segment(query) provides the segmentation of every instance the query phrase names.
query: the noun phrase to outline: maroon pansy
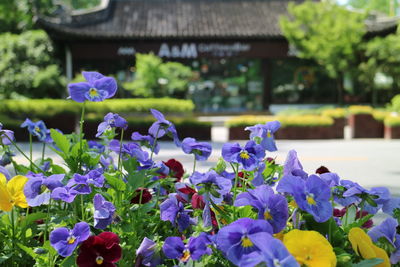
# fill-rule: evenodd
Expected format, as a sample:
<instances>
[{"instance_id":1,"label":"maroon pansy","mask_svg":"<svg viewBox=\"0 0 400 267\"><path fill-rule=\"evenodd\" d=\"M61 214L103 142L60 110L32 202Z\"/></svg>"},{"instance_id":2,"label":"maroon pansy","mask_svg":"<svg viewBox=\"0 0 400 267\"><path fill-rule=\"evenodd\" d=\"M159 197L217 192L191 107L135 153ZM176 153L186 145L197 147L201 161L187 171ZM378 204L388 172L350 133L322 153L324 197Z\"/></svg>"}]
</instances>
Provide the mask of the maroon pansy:
<instances>
[{"instance_id":1,"label":"maroon pansy","mask_svg":"<svg viewBox=\"0 0 400 267\"><path fill-rule=\"evenodd\" d=\"M121 259L122 255L122 250L119 244L119 237L115 234L111 232L104 232L96 236L91 236L85 241L84 241L80 247L80 251L77 259L77 263L79 267L96 267L100 266L107 267L117 266L115 263Z\"/></svg>"},{"instance_id":2,"label":"maroon pansy","mask_svg":"<svg viewBox=\"0 0 400 267\"><path fill-rule=\"evenodd\" d=\"M171 159L166 162L163 163L170 169L169 176L176 178L177 178L179 182L180 180L183 176L184 172L183 165L178 161L174 159Z\"/></svg>"},{"instance_id":3,"label":"maroon pansy","mask_svg":"<svg viewBox=\"0 0 400 267\"><path fill-rule=\"evenodd\" d=\"M135 190L135 192L134 196L131 200L131 203L134 204L139 204L139 202L142 202L140 204L145 204L149 202L152 198L152 196L150 192L147 188L139 188ZM140 196L142 193L142 197L141 201L140 200Z\"/></svg>"},{"instance_id":4,"label":"maroon pansy","mask_svg":"<svg viewBox=\"0 0 400 267\"><path fill-rule=\"evenodd\" d=\"M328 168L324 166L319 167L316 171L316 175L317 174L329 173L330 172Z\"/></svg>"}]
</instances>

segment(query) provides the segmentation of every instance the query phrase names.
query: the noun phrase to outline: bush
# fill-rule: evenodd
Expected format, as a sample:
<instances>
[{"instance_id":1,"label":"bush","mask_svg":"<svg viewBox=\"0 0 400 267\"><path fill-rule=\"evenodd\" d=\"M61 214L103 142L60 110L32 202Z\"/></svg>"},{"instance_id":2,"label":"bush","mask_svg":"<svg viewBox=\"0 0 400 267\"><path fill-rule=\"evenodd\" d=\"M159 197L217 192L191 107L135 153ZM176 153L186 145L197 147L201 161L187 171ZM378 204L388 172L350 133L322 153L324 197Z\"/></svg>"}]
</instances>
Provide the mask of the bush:
<instances>
[{"instance_id":1,"label":"bush","mask_svg":"<svg viewBox=\"0 0 400 267\"><path fill-rule=\"evenodd\" d=\"M369 106L355 105L351 106L349 106L348 110L350 114L372 114L373 112L373 108Z\"/></svg>"},{"instance_id":2,"label":"bush","mask_svg":"<svg viewBox=\"0 0 400 267\"><path fill-rule=\"evenodd\" d=\"M390 112L386 110L374 110L372 114L375 120L380 121L384 121L385 118L390 115Z\"/></svg>"},{"instance_id":3,"label":"bush","mask_svg":"<svg viewBox=\"0 0 400 267\"><path fill-rule=\"evenodd\" d=\"M315 115L311 115L275 116L277 117L271 116L253 116L240 116L227 121L226 124L227 127L245 127L250 126L256 124L263 124L270 121L277 120L282 124L282 127L303 127L326 126L330 126L334 123L332 118L325 116Z\"/></svg>"},{"instance_id":4,"label":"bush","mask_svg":"<svg viewBox=\"0 0 400 267\"><path fill-rule=\"evenodd\" d=\"M322 111L321 115L329 117L336 119L341 118L345 118L347 115L347 110L343 108L336 108L332 109L327 109L323 111Z\"/></svg>"},{"instance_id":5,"label":"bush","mask_svg":"<svg viewBox=\"0 0 400 267\"><path fill-rule=\"evenodd\" d=\"M384 122L385 126L394 127L400 127L400 116L387 116L384 120Z\"/></svg>"},{"instance_id":6,"label":"bush","mask_svg":"<svg viewBox=\"0 0 400 267\"><path fill-rule=\"evenodd\" d=\"M397 94L399 95L394 96L391 101L390 108L393 111L400 113L400 94Z\"/></svg>"}]
</instances>

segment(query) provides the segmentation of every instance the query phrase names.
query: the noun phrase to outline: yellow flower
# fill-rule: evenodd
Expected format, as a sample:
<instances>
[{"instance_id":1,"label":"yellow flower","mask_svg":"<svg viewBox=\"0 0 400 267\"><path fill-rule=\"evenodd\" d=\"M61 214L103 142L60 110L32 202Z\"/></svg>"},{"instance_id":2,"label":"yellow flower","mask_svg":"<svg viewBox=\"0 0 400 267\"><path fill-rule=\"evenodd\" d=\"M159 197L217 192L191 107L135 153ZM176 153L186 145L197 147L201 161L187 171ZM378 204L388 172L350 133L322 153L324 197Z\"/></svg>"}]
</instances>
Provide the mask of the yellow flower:
<instances>
[{"instance_id":1,"label":"yellow flower","mask_svg":"<svg viewBox=\"0 0 400 267\"><path fill-rule=\"evenodd\" d=\"M295 257L296 261L302 266L313 267L335 267L337 262L336 256L330 243L326 239L326 238L319 233L315 231L304 231L295 229L291 231L284 235L283 243L291 254Z\"/></svg>"},{"instance_id":2,"label":"yellow flower","mask_svg":"<svg viewBox=\"0 0 400 267\"><path fill-rule=\"evenodd\" d=\"M367 259L378 258L383 259L382 263L375 267L390 267L390 261L388 256L386 252L382 249L373 244L371 238L360 228L356 227L351 229L350 229L349 233L348 238L356 254L361 256L362 258Z\"/></svg>"},{"instance_id":3,"label":"yellow flower","mask_svg":"<svg viewBox=\"0 0 400 267\"><path fill-rule=\"evenodd\" d=\"M25 196L23 192L24 187L28 179L24 176L19 175L14 177L7 182L6 177L0 173L0 210L7 211L11 211L14 205L18 206L22 208L27 208L28 204Z\"/></svg>"}]
</instances>

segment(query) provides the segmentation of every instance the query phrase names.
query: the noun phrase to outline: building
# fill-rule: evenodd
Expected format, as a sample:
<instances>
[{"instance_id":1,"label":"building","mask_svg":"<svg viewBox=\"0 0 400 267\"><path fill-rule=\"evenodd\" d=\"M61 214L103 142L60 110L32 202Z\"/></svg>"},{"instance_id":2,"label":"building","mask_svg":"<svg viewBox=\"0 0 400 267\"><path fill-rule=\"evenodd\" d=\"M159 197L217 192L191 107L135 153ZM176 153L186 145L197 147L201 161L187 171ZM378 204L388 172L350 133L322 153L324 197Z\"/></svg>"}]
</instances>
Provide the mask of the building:
<instances>
[{"instance_id":1,"label":"building","mask_svg":"<svg viewBox=\"0 0 400 267\"><path fill-rule=\"evenodd\" d=\"M316 68L314 63L296 58L282 34L279 27L279 16L287 14L288 0L103 0L99 6L90 10L68 12L62 9L56 17L40 17L38 22L49 34L56 43L65 50L66 73L68 78L84 69L95 69L108 74L116 74L119 80L132 80L136 53L153 53L167 60L181 62L190 66L198 73L199 79L190 86L190 94L201 112L235 112L267 110L270 104L304 103L336 103L338 98L334 83ZM380 25L370 25L371 32L393 32L396 27L395 23Z\"/></svg>"}]
</instances>

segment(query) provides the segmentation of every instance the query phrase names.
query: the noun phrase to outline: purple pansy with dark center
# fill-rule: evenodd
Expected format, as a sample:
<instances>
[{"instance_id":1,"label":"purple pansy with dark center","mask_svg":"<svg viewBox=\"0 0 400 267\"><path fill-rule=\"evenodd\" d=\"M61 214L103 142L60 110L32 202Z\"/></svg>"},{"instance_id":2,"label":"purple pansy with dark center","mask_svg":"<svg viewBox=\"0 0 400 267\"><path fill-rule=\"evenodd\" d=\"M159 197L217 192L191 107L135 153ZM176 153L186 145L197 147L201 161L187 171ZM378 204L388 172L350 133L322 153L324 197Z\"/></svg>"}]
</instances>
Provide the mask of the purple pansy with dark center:
<instances>
[{"instance_id":1,"label":"purple pansy with dark center","mask_svg":"<svg viewBox=\"0 0 400 267\"><path fill-rule=\"evenodd\" d=\"M166 257L170 259L177 259L182 262L186 262L190 259L195 261L200 260L202 256L206 254L209 255L212 253L212 250L207 246L211 244L211 242L203 231L198 237L191 237L186 245L185 245L180 237L167 237L163 245L163 251Z\"/></svg>"},{"instance_id":2,"label":"purple pansy with dark center","mask_svg":"<svg viewBox=\"0 0 400 267\"><path fill-rule=\"evenodd\" d=\"M281 125L279 121L271 121L273 122L268 122L265 124L258 124L254 126L248 127L244 129L250 131L250 139L256 140L260 140L260 141L256 143L260 143L263 148L268 151L272 152L277 150L276 143L275 145L274 133L279 129Z\"/></svg>"},{"instance_id":3,"label":"purple pansy with dark center","mask_svg":"<svg viewBox=\"0 0 400 267\"><path fill-rule=\"evenodd\" d=\"M165 221L169 221L171 222L173 226L178 226L178 231L182 232L188 227L190 223L189 210L185 210L183 204L179 202L176 196L176 193L171 193L165 201L160 204L161 218L161 220Z\"/></svg>"},{"instance_id":4,"label":"purple pansy with dark center","mask_svg":"<svg viewBox=\"0 0 400 267\"><path fill-rule=\"evenodd\" d=\"M103 196L100 194L96 194L93 199L94 205L94 227L98 229L104 229L113 221L113 217L116 209L115 209L114 205L110 202L105 200Z\"/></svg>"},{"instance_id":5,"label":"purple pansy with dark center","mask_svg":"<svg viewBox=\"0 0 400 267\"><path fill-rule=\"evenodd\" d=\"M280 181L276 189L278 192L287 193L291 194L294 198L299 208L307 212L312 215L317 222L324 222L331 218L333 214L333 208L330 202L331 193L330 188L323 180L316 175L311 175L305 180L297 176L285 175Z\"/></svg>"},{"instance_id":6,"label":"purple pansy with dark center","mask_svg":"<svg viewBox=\"0 0 400 267\"><path fill-rule=\"evenodd\" d=\"M24 193L26 197L29 206L34 207L39 206L43 204L48 204L51 196L51 191L59 187L64 187L62 181L65 175L63 174L59 174L57 175L52 175L48 177L42 176L31 176L25 185L24 189Z\"/></svg>"},{"instance_id":7,"label":"purple pansy with dark center","mask_svg":"<svg viewBox=\"0 0 400 267\"><path fill-rule=\"evenodd\" d=\"M0 123L0 135L1 139L0 139L2 144L5 145L9 145L13 142L10 141L14 141L14 132L10 130L3 129L3 125L4 124Z\"/></svg>"},{"instance_id":8,"label":"purple pansy with dark center","mask_svg":"<svg viewBox=\"0 0 400 267\"><path fill-rule=\"evenodd\" d=\"M207 201L211 200L216 204L220 204L223 200L224 195L228 194L232 187L232 181L217 174L213 169L203 174L198 172L194 172L190 178L190 182L195 185L198 190L199 194L204 196L206 202Z\"/></svg>"},{"instance_id":9,"label":"purple pansy with dark center","mask_svg":"<svg viewBox=\"0 0 400 267\"><path fill-rule=\"evenodd\" d=\"M84 175L78 174L77 173L73 175L73 178L68 181L67 186L71 188L72 188L81 194L90 194L92 190L91 189L89 185L94 185L94 186L99 188L103 187L105 181L105 177L104 176L101 168L93 170L92 170L88 172L88 173Z\"/></svg>"},{"instance_id":10,"label":"purple pansy with dark center","mask_svg":"<svg viewBox=\"0 0 400 267\"><path fill-rule=\"evenodd\" d=\"M105 131L114 128L120 128L126 130L128 126L128 124L126 120L117 114L109 112L104 118L104 121L99 124L98 127L96 137L98 137L102 135Z\"/></svg>"},{"instance_id":11,"label":"purple pansy with dark center","mask_svg":"<svg viewBox=\"0 0 400 267\"><path fill-rule=\"evenodd\" d=\"M265 150L261 146L257 144L253 141L248 141L243 149L238 143L231 144L233 143L225 143L222 148L222 157L228 162L233 163L237 163L241 164L244 169L250 171L254 170L259 165L261 160L265 157Z\"/></svg>"},{"instance_id":12,"label":"purple pansy with dark center","mask_svg":"<svg viewBox=\"0 0 400 267\"><path fill-rule=\"evenodd\" d=\"M379 225L374 227L370 230L368 231L368 235L371 237L372 241L376 243L382 238L386 239L393 247L394 249L390 256L390 260L391 264L397 264L400 260L400 236L397 232L398 223L396 219L390 217L386 219Z\"/></svg>"},{"instance_id":13,"label":"purple pansy with dark center","mask_svg":"<svg viewBox=\"0 0 400 267\"><path fill-rule=\"evenodd\" d=\"M171 136L173 139L176 146L180 147L181 144L179 139L177 133L175 126L170 121L166 120L164 115L160 112L159 111L154 109L150 109L151 113L155 117L157 121L153 123L150 127L148 131L150 135L151 135L155 138L160 138L167 134Z\"/></svg>"},{"instance_id":14,"label":"purple pansy with dark center","mask_svg":"<svg viewBox=\"0 0 400 267\"><path fill-rule=\"evenodd\" d=\"M200 161L204 161L208 159L208 158L211 154L212 150L211 144L206 142L198 142L193 138L188 138L190 137L183 139L181 146L184 153L189 154L194 154L196 160Z\"/></svg>"},{"instance_id":15,"label":"purple pansy with dark center","mask_svg":"<svg viewBox=\"0 0 400 267\"><path fill-rule=\"evenodd\" d=\"M49 236L51 246L57 251L60 256L65 257L71 256L77 246L88 238L90 234L90 229L89 225L85 222L81 222L76 224L72 230L64 227L58 228L54 230L50 233L50 238Z\"/></svg>"},{"instance_id":16,"label":"purple pansy with dark center","mask_svg":"<svg viewBox=\"0 0 400 267\"><path fill-rule=\"evenodd\" d=\"M136 252L137 257L136 260L135 266L157 266L161 264L162 262L160 251L157 250L157 243L145 237Z\"/></svg>"},{"instance_id":17,"label":"purple pansy with dark center","mask_svg":"<svg viewBox=\"0 0 400 267\"><path fill-rule=\"evenodd\" d=\"M27 128L29 132L32 136L36 136L39 140L39 141L44 142L49 140L47 140L48 136L48 131L46 126L43 121L32 122L31 120L27 118L21 125L22 128L28 127Z\"/></svg>"},{"instance_id":18,"label":"purple pansy with dark center","mask_svg":"<svg viewBox=\"0 0 400 267\"><path fill-rule=\"evenodd\" d=\"M158 143L155 143L155 138L150 135L141 135L141 134L137 132L133 132L131 136L131 139L140 143L140 145L145 146L150 149L153 149L155 154L158 154L160 150L160 147Z\"/></svg>"},{"instance_id":19,"label":"purple pansy with dark center","mask_svg":"<svg viewBox=\"0 0 400 267\"><path fill-rule=\"evenodd\" d=\"M72 99L77 102L83 102L87 100L95 102L99 102L114 96L117 90L117 83L115 79L111 77L106 77L101 74L97 72L89 72L83 71L82 74L86 80L86 82L70 83L68 86L69 92Z\"/></svg>"},{"instance_id":20,"label":"purple pansy with dark center","mask_svg":"<svg viewBox=\"0 0 400 267\"><path fill-rule=\"evenodd\" d=\"M63 186L65 187L59 187L53 190L51 194L51 198L55 200L60 200L69 203L73 202L75 198L79 193L79 192L67 186Z\"/></svg>"},{"instance_id":21,"label":"purple pansy with dark center","mask_svg":"<svg viewBox=\"0 0 400 267\"><path fill-rule=\"evenodd\" d=\"M286 224L288 217L288 207L286 199L283 195L275 194L272 188L266 185L262 185L253 189L249 189L248 192L244 192L238 195L234 203L234 206L244 206L249 205L253 207L258 210L258 218L267 220L271 225L273 229L273 233L277 233L283 230Z\"/></svg>"},{"instance_id":22,"label":"purple pansy with dark center","mask_svg":"<svg viewBox=\"0 0 400 267\"><path fill-rule=\"evenodd\" d=\"M122 153L123 157L126 158L129 156L133 158L136 158L140 163L147 164L149 160L149 156L147 152L142 150L142 149L138 144L131 142L122 144L122 147L120 147L120 143L119 141L114 139L110 141L109 145L109 149L112 151L116 152L117 154Z\"/></svg>"},{"instance_id":23,"label":"purple pansy with dark center","mask_svg":"<svg viewBox=\"0 0 400 267\"><path fill-rule=\"evenodd\" d=\"M271 225L265 220L255 220L248 218L241 218L236 221L220 229L215 239L216 245L232 263L239 266L243 266L241 263L243 258L247 260L247 256L253 252L261 252L261 248L265 245L265 241L273 232ZM260 253L251 254L259 257L259 261L264 260Z\"/></svg>"}]
</instances>

